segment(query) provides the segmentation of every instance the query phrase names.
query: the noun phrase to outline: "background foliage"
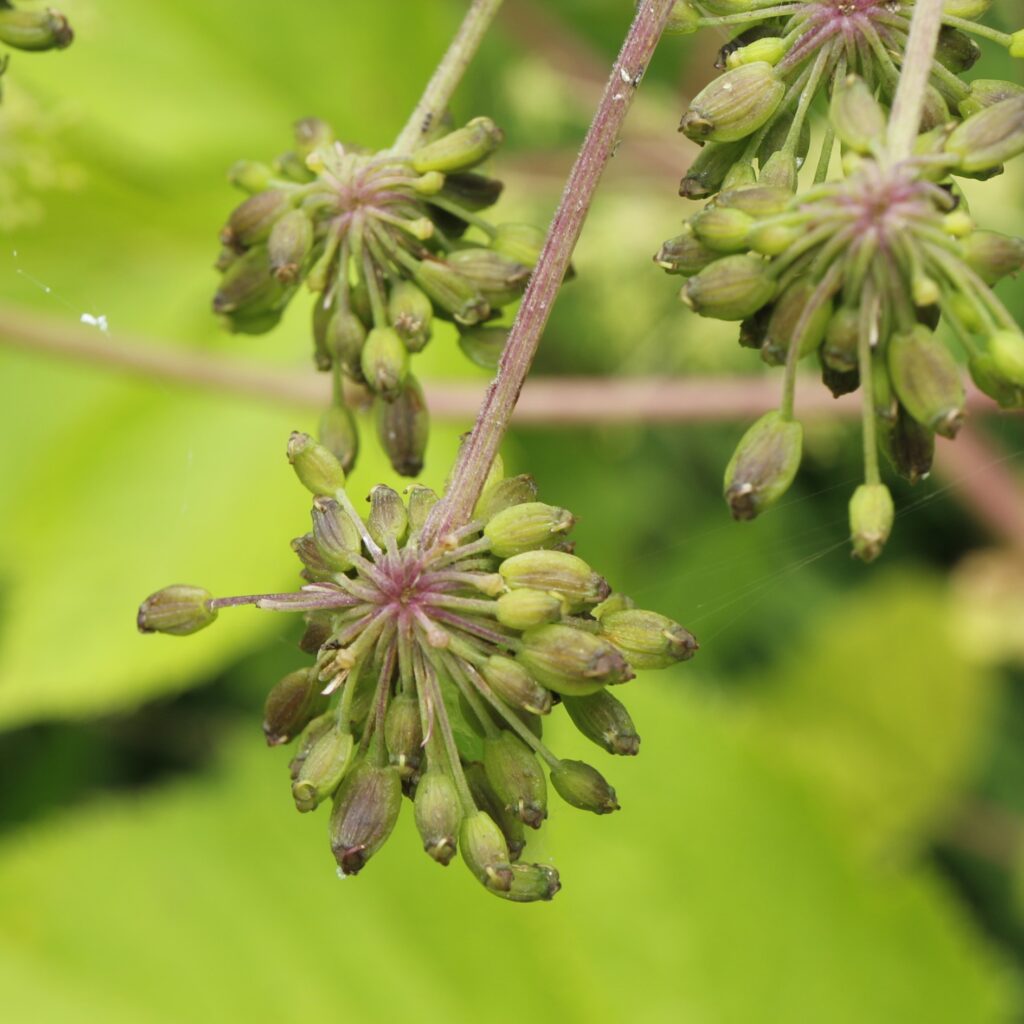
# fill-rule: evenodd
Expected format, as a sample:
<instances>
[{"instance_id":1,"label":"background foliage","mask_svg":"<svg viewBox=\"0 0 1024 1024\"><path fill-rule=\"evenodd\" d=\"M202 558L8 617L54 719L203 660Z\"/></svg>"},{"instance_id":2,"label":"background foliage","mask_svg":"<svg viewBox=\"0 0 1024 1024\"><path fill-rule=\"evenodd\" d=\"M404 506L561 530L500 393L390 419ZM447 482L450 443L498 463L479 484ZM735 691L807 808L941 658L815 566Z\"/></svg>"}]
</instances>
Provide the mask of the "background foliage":
<instances>
[{"instance_id":1,"label":"background foliage","mask_svg":"<svg viewBox=\"0 0 1024 1024\"><path fill-rule=\"evenodd\" d=\"M319 817L298 818L287 794L284 753L262 750L258 710L268 686L296 663L294 624L243 610L188 642L134 635L138 598L173 579L201 582L220 594L291 586L296 566L286 541L305 528L306 502L282 455L287 431L315 424L315 411L211 394L0 348L0 923L0 988L12 1019L59 1021L304 1020L321 1013L366 1019L590 1021L610 1016L700 1024L775 1022L986 1024L1020 1019L1023 931L1013 895L1024 787L1022 670L1019 560L978 554L996 542L956 498L972 481L940 479L899 493L897 535L878 568L850 564L845 547L845 500L858 473L853 428L817 423L810 432L811 460L790 500L755 524L731 525L718 494L721 469L743 426L518 430L505 449L511 467L536 475L546 499L579 512L578 548L620 588L690 625L705 645L695 663L630 684L629 701L645 741L640 759L608 766L626 810L602 821L558 809L534 852L557 863L567 887L551 906L519 908L486 898L461 866L444 872L418 852L409 817L363 877L337 881ZM82 313L105 314L113 332L289 369L308 365L307 310L300 300L280 330L265 338L224 337L207 311L217 230L233 200L222 173L238 156L266 157L287 147L290 121L311 113L331 119L342 137L383 147L399 128L465 6L453 1L256 5L240 0L62 0L79 38L64 54L14 57L0 114L0 302L76 323ZM559 302L538 371L617 374L759 372L727 330L687 315L648 258L684 215L674 187L691 154L672 132L684 98L709 75L716 39L665 43L575 260L580 276ZM586 122L588 99L622 33L630 4L616 0L513 1L458 97L458 114L489 112L507 127L505 215L545 221ZM993 226L1024 233L1020 173L973 190ZM421 359L423 377L479 379L442 334ZM440 487L464 423L435 423L426 481ZM985 422L1019 479L1024 432L1019 418ZM394 480L368 445L353 488ZM975 70L978 77L1021 76L997 55ZM1004 295L1021 315L1024 303L1012 283Z\"/></svg>"}]
</instances>

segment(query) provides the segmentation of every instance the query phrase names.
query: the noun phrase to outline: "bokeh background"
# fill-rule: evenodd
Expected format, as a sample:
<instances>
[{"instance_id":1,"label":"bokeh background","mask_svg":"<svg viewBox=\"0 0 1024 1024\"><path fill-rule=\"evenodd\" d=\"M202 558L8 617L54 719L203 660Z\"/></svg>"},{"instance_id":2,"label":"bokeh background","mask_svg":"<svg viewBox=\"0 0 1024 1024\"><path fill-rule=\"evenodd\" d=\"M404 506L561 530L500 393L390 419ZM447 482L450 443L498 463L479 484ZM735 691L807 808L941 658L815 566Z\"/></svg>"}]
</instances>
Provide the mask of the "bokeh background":
<instances>
[{"instance_id":1,"label":"bokeh background","mask_svg":"<svg viewBox=\"0 0 1024 1024\"><path fill-rule=\"evenodd\" d=\"M696 661L631 683L627 699L644 739L639 759L592 757L617 787L624 811L602 820L558 806L530 852L559 866L565 887L551 905L517 907L487 897L458 861L444 872L420 853L408 811L388 845L358 879L336 879L322 815L297 816L288 794L285 751L263 748L259 708L270 685L298 663L296 622L242 609L189 641L135 634L138 599L176 579L232 594L291 587L297 569L287 540L305 529L307 503L282 454L288 431L314 427L316 406L220 385L193 385L33 348L26 335L230 360L290 377L309 368L308 299L298 299L281 329L264 338L225 337L208 311L218 228L235 200L223 173L237 157L267 158L288 147L291 121L312 113L333 121L341 137L385 147L400 127L466 6L461 0L259 3L248 0L60 0L79 36L64 54L14 55L0 108L0 983L6 1019L42 1022L394 1020L584 1022L611 1019L691 1024L985 1024L1021 1020L1024 941L1024 421L975 415L959 459L944 442L939 473L915 489L897 486L897 534L877 566L851 563L845 543L845 503L858 478L856 426L831 416L812 420L804 471L785 503L753 524L732 524L719 495L721 471L745 421L516 428L505 447L509 467L536 475L545 499L578 512L578 549L620 589L688 624L704 643ZM675 187L692 154L674 128L686 99L709 78L718 36L663 44L577 253L578 278L560 299L537 365L538 375L767 375L731 331L689 315L649 257L687 213ZM488 112L505 126L509 142L494 167L507 183L503 217L547 221L630 13L627 0L511 0L455 101L457 118ZM978 219L1024 235L1021 169L971 190ZM443 331L418 362L423 378L485 386ZM436 418L425 481L440 487L468 418ZM395 479L369 443L353 480L353 494ZM989 47L974 77L1022 77L1022 68ZM583 740L555 722L550 731L560 752L591 758ZM1018 28L1018 0L997 0L991 23ZM82 334L81 314L107 317L109 333ZM1008 283L1002 296L1024 315L1020 284Z\"/></svg>"}]
</instances>

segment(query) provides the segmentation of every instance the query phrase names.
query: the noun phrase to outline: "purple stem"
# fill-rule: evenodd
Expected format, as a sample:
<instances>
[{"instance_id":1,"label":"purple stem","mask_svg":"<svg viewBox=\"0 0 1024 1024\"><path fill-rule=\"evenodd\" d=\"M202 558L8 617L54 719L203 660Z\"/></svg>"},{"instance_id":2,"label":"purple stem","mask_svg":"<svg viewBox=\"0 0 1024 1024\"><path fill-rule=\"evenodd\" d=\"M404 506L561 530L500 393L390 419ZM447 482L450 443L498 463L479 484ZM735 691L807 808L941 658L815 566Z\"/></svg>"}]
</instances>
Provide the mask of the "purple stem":
<instances>
[{"instance_id":1,"label":"purple stem","mask_svg":"<svg viewBox=\"0 0 1024 1024\"><path fill-rule=\"evenodd\" d=\"M540 257L502 355L496 378L486 393L471 434L456 463L447 493L434 509L424 529L424 546L470 521L485 480L506 431L581 232L601 176L618 143L620 130L639 84L663 32L673 5L673 0L644 0L635 16L557 210Z\"/></svg>"}]
</instances>

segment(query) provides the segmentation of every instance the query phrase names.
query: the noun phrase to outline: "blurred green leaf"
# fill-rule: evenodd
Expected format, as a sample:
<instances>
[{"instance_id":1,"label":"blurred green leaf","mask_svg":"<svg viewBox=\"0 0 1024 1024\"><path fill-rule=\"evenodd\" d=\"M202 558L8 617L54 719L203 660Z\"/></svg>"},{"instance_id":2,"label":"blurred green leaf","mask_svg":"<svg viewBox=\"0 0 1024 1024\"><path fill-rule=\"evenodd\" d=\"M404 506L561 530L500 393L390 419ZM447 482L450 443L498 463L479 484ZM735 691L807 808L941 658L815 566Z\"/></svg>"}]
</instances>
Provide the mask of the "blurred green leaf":
<instances>
[{"instance_id":1,"label":"blurred green leaf","mask_svg":"<svg viewBox=\"0 0 1024 1024\"><path fill-rule=\"evenodd\" d=\"M601 820L558 804L532 855L557 862L566 888L550 906L515 907L486 896L458 861L444 872L420 853L407 808L395 837L359 879L336 880L323 816L295 816L285 787L285 753L262 751L255 729L225 745L220 775L138 799L109 800L54 824L26 830L0 847L0 957L6 1013L35 1022L157 1022L331 1018L588 1022L606 1017L612 1005L631 1020L711 1024L763 1022L851 1024L991 1024L1006 1020L1013 994L1006 975L929 872L879 873L842 849L823 804L714 708L640 679L630 701L651 751L674 750L670 788L666 785L664 756L617 762L609 771L625 804L623 814Z\"/></svg>"},{"instance_id":2,"label":"blurred green leaf","mask_svg":"<svg viewBox=\"0 0 1024 1024\"><path fill-rule=\"evenodd\" d=\"M765 743L782 752L819 788L868 853L914 852L938 819L958 800L972 778L990 725L996 691L994 677L964 657L947 591L939 581L882 573L868 587L833 611L810 622L804 635L760 683L762 696L752 725Z\"/></svg>"}]
</instances>

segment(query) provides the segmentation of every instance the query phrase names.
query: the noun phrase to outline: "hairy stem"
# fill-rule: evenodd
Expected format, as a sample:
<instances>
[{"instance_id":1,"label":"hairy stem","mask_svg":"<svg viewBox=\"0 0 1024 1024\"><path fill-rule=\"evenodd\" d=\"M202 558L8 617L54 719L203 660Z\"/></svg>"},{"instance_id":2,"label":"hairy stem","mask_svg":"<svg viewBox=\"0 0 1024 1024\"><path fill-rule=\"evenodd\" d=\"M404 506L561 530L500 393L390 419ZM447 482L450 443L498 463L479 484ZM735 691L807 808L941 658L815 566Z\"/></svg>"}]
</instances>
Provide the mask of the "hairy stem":
<instances>
[{"instance_id":1,"label":"hairy stem","mask_svg":"<svg viewBox=\"0 0 1024 1024\"><path fill-rule=\"evenodd\" d=\"M919 133L921 119L943 17L943 0L917 0L912 17L910 32L888 128L888 148L893 160L902 160L910 156L914 141Z\"/></svg>"},{"instance_id":2,"label":"hairy stem","mask_svg":"<svg viewBox=\"0 0 1024 1024\"><path fill-rule=\"evenodd\" d=\"M502 0L474 0L448 50L428 84L421 98L393 147L397 152L410 152L418 147L445 112L452 97L502 4Z\"/></svg>"},{"instance_id":3,"label":"hairy stem","mask_svg":"<svg viewBox=\"0 0 1024 1024\"><path fill-rule=\"evenodd\" d=\"M617 145L619 133L643 75L661 37L673 5L672 0L647 0L640 6L613 69L585 141L571 173L537 265L503 353L496 378L488 390L471 433L457 461L447 493L434 510L425 529L425 541L452 531L468 521L514 410L578 240L601 176Z\"/></svg>"}]
</instances>

